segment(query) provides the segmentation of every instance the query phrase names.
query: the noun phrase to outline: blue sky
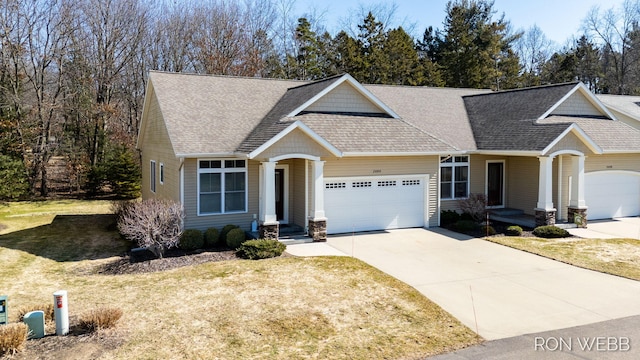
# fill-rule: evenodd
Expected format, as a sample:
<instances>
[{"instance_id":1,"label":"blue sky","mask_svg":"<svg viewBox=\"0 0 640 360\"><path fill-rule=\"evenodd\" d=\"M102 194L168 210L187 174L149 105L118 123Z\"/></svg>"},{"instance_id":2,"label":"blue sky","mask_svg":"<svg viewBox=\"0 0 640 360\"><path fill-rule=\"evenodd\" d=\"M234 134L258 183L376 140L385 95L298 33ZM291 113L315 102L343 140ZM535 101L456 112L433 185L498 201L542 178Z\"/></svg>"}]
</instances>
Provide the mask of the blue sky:
<instances>
[{"instance_id":1,"label":"blue sky","mask_svg":"<svg viewBox=\"0 0 640 360\"><path fill-rule=\"evenodd\" d=\"M495 0L494 7L498 15L504 13L515 29L527 29L535 24L540 27L547 37L562 46L572 36L581 34L580 27L582 21L592 6L596 5L604 9L619 7L623 0L536 0L532 1L522 0ZM394 27L402 24L405 28L415 24L413 36L421 36L427 26L441 29L448 0L398 0L394 1L330 0L297 0L297 15L316 9L318 13L324 13L324 21L329 31L333 34L350 14L355 14L361 5L370 3L377 4L396 4L397 8ZM358 18L357 23L362 21Z\"/></svg>"}]
</instances>

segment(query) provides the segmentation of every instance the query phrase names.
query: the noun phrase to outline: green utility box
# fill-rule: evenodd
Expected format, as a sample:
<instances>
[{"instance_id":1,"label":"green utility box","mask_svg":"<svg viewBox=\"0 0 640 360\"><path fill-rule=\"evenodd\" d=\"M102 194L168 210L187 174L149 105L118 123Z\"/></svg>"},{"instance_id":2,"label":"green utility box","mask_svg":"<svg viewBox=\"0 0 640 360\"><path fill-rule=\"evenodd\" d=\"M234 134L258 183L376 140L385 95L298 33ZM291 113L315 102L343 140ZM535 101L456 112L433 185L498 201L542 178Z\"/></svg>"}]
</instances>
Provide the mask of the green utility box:
<instances>
[{"instance_id":1,"label":"green utility box","mask_svg":"<svg viewBox=\"0 0 640 360\"><path fill-rule=\"evenodd\" d=\"M7 300L7 295L3 295L1 296L0 297L0 325L6 325L8 322Z\"/></svg>"}]
</instances>

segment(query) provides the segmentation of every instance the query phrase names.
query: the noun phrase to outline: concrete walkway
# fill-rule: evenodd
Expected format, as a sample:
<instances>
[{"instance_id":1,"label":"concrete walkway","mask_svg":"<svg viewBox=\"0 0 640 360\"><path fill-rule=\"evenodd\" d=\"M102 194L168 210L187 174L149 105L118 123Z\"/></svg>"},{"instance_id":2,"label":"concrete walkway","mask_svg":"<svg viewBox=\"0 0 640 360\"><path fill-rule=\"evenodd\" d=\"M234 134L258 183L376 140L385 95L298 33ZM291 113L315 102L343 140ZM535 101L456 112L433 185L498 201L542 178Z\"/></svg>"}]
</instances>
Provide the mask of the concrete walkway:
<instances>
[{"instance_id":1,"label":"concrete walkway","mask_svg":"<svg viewBox=\"0 0 640 360\"><path fill-rule=\"evenodd\" d=\"M619 238L623 238L640 239L640 217L626 217L607 220L601 220L589 221L586 229L576 228L568 230L572 235L587 238L598 238L602 239Z\"/></svg>"},{"instance_id":2,"label":"concrete walkway","mask_svg":"<svg viewBox=\"0 0 640 360\"><path fill-rule=\"evenodd\" d=\"M330 246L350 256L356 257L412 286L488 340L505 338L616 319L640 314L640 282L582 269L479 239L470 238L438 228L434 230L416 229L407 229L342 236L330 236L325 246ZM291 245L287 251L295 255L297 245ZM322 247L314 247L316 255L320 255Z\"/></svg>"}]
</instances>

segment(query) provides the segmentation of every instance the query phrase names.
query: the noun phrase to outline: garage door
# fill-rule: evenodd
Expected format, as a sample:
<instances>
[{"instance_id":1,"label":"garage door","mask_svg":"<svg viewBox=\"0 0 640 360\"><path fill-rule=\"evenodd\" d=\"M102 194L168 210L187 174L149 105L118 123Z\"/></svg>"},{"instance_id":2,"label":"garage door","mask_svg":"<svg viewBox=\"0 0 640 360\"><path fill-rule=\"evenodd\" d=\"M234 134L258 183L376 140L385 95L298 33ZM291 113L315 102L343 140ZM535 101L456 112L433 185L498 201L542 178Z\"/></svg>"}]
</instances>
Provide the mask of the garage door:
<instances>
[{"instance_id":1,"label":"garage door","mask_svg":"<svg viewBox=\"0 0 640 360\"><path fill-rule=\"evenodd\" d=\"M426 175L414 175L416 176L388 177L329 178L325 179L325 212L327 219L327 233L331 234L351 232L416 227L421 227L425 225L425 209L427 189Z\"/></svg>"},{"instance_id":2,"label":"garage door","mask_svg":"<svg viewBox=\"0 0 640 360\"><path fill-rule=\"evenodd\" d=\"M627 171L600 171L585 174L585 200L588 207L587 214L589 219L604 219L618 217L633 216L640 215L640 173Z\"/></svg>"}]
</instances>

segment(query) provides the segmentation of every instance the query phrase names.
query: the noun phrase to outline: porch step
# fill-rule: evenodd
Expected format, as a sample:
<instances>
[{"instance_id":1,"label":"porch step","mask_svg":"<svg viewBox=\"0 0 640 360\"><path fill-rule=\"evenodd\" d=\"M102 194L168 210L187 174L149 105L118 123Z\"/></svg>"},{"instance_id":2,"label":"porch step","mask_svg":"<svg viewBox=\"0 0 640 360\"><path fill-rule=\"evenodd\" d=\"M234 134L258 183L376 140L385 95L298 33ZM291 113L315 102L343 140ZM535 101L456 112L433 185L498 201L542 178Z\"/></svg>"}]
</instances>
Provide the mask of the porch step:
<instances>
[{"instance_id":1,"label":"porch step","mask_svg":"<svg viewBox=\"0 0 640 360\"><path fill-rule=\"evenodd\" d=\"M277 240L282 243L288 246L289 245L301 244L308 243L312 243L313 239L305 235L296 235L298 236L285 237L281 237Z\"/></svg>"},{"instance_id":2,"label":"porch step","mask_svg":"<svg viewBox=\"0 0 640 360\"><path fill-rule=\"evenodd\" d=\"M567 222L565 223L556 223L555 226L560 228L567 229L577 228L577 224L573 223L569 223Z\"/></svg>"},{"instance_id":3,"label":"porch step","mask_svg":"<svg viewBox=\"0 0 640 360\"><path fill-rule=\"evenodd\" d=\"M506 208L502 208L504 209L493 209L488 212L492 215L501 216L512 216L523 215L524 211L520 209Z\"/></svg>"},{"instance_id":4,"label":"porch step","mask_svg":"<svg viewBox=\"0 0 640 360\"><path fill-rule=\"evenodd\" d=\"M535 217L531 215L526 215L523 210L517 209L505 208L503 209L493 209L489 211L489 218L492 220L514 225L517 225L529 228L535 228Z\"/></svg>"},{"instance_id":5,"label":"porch step","mask_svg":"<svg viewBox=\"0 0 640 360\"><path fill-rule=\"evenodd\" d=\"M279 236L282 237L292 235L304 234L304 228L298 225L292 224L281 224L279 227Z\"/></svg>"}]
</instances>

